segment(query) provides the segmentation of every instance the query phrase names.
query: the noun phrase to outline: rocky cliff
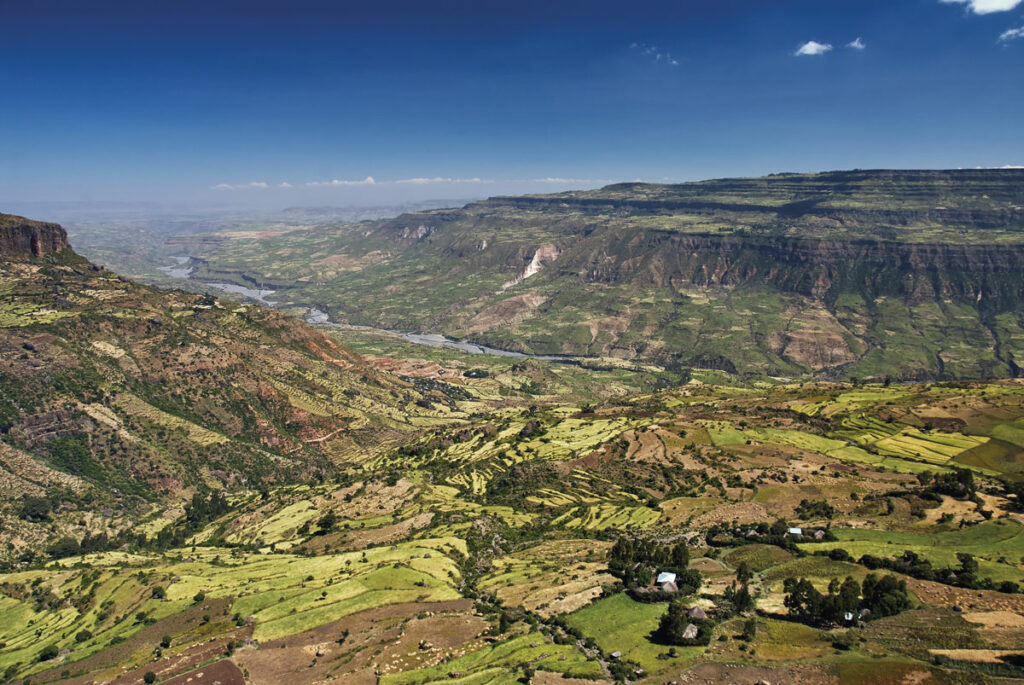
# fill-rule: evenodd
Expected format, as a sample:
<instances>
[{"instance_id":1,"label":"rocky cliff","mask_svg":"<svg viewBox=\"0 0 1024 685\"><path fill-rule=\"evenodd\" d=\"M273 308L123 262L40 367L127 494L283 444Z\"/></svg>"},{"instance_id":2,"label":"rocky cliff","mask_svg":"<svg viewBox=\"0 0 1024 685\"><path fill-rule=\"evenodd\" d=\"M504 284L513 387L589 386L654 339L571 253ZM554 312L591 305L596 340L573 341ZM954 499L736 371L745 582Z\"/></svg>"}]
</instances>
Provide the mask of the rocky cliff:
<instances>
[{"instance_id":1,"label":"rocky cliff","mask_svg":"<svg viewBox=\"0 0 1024 685\"><path fill-rule=\"evenodd\" d=\"M595 190L538 196L498 197L454 209L412 213L391 219L197 247L191 255L202 259L196 277L281 284L275 296L285 305L318 307L336 320L407 330L428 330L521 352L618 356L783 376L880 376L974 378L1020 375L1024 352L1024 170L855 171L676 184L618 184Z\"/></svg>"},{"instance_id":2,"label":"rocky cliff","mask_svg":"<svg viewBox=\"0 0 1024 685\"><path fill-rule=\"evenodd\" d=\"M14 215L0 214L0 257L10 259L39 258L48 254L61 251L69 247L67 235L64 229L58 224L35 221Z\"/></svg>"}]
</instances>

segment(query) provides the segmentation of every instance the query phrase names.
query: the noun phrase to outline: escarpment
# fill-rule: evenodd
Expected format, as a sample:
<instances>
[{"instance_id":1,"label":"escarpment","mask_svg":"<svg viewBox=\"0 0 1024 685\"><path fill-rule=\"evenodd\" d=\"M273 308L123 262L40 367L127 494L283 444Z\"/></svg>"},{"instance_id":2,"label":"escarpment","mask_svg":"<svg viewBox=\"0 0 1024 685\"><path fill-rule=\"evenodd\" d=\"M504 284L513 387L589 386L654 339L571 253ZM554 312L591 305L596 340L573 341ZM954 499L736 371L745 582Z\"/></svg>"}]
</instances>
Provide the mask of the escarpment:
<instances>
[{"instance_id":1,"label":"escarpment","mask_svg":"<svg viewBox=\"0 0 1024 685\"><path fill-rule=\"evenodd\" d=\"M58 224L35 221L12 215L0 214L0 257L10 259L39 258L51 253L59 252L69 247L67 235L64 229Z\"/></svg>"},{"instance_id":2,"label":"escarpment","mask_svg":"<svg viewBox=\"0 0 1024 685\"><path fill-rule=\"evenodd\" d=\"M212 246L194 243L192 257L206 266L192 277L229 273L233 282L292 283L279 296L283 306L318 307L333 320L403 330L435 332L504 349L541 354L609 356L786 377L823 377L985 378L1021 375L1024 345L1024 169L958 171L852 171L716 180L678 184L619 183L598 189L543 195L492 198L458 208L409 213L395 218L334 226Z\"/></svg>"},{"instance_id":3,"label":"escarpment","mask_svg":"<svg viewBox=\"0 0 1024 685\"><path fill-rule=\"evenodd\" d=\"M634 280L653 287L699 288L762 286L828 301L847 291L861 292L871 297L896 296L917 302L933 299L947 299L969 303L988 309L1011 308L1024 300L1024 245L960 245L827 240L776 239L649 232L630 236L629 251L609 252L604 245L578 251L576 267L581 280L608 283Z\"/></svg>"}]
</instances>

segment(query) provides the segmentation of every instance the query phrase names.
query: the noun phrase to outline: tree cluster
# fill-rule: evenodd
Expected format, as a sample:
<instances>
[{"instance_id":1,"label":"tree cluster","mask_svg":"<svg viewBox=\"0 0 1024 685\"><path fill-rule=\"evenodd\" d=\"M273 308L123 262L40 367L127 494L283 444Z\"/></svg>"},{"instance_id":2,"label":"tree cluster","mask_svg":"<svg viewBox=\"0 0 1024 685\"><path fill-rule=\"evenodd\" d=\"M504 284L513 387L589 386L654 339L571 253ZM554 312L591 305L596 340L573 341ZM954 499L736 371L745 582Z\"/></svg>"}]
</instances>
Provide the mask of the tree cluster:
<instances>
[{"instance_id":1,"label":"tree cluster","mask_svg":"<svg viewBox=\"0 0 1024 685\"><path fill-rule=\"evenodd\" d=\"M972 471L965 469L956 469L952 472L941 473L924 472L918 475L918 480L924 488L923 496L939 499L939 495L946 495L959 500L975 499L976 493L976 486Z\"/></svg>"},{"instance_id":2,"label":"tree cluster","mask_svg":"<svg viewBox=\"0 0 1024 685\"><path fill-rule=\"evenodd\" d=\"M822 595L807 578L787 578L784 582L784 603L790 615L807 622L840 623L847 621L848 614L860 619L860 612L865 609L870 613L864 616L874 618L895 615L909 608L911 604L905 582L892 575L880 577L869 573L862 584L848 576L841 584L836 578L829 583L828 594Z\"/></svg>"},{"instance_id":3,"label":"tree cluster","mask_svg":"<svg viewBox=\"0 0 1024 685\"><path fill-rule=\"evenodd\" d=\"M708 645L715 622L708 619L689 618L687 607L680 601L673 601L669 605L667 610L660 620L659 625L653 634L654 640L662 644L685 646ZM690 626L696 628L696 634Z\"/></svg>"},{"instance_id":4,"label":"tree cluster","mask_svg":"<svg viewBox=\"0 0 1024 685\"><path fill-rule=\"evenodd\" d=\"M702 583L702 578L698 570L688 570L689 558L689 550L684 540L673 544L662 544L648 540L620 537L609 552L609 569L612 574L621 579L625 587L631 590L649 585L657 572L668 572L675 573L678 592L682 594L691 594L699 589Z\"/></svg>"},{"instance_id":5,"label":"tree cluster","mask_svg":"<svg viewBox=\"0 0 1024 685\"><path fill-rule=\"evenodd\" d=\"M860 564L870 569L884 568L918 579L932 581L963 588L996 590L1006 593L1017 593L1020 589L1017 583L1008 580L998 584L988 578L980 578L978 574L979 566L973 555L966 553L957 553L958 567L935 568L932 563L911 550L907 550L901 556L891 559L881 558L870 555L864 555L859 560Z\"/></svg>"}]
</instances>

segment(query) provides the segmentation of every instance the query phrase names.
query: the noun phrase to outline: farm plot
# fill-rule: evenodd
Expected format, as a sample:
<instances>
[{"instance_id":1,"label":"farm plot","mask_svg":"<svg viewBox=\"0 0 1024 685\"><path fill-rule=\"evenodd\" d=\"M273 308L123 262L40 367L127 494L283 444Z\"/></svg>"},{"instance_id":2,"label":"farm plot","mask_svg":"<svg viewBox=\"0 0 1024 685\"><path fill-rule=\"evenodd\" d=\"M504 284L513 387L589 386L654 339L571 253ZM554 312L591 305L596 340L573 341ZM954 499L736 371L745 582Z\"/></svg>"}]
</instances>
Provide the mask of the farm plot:
<instances>
[{"instance_id":1,"label":"farm plot","mask_svg":"<svg viewBox=\"0 0 1024 685\"><path fill-rule=\"evenodd\" d=\"M503 684L517 682L515 672L520 664L528 664L536 670L557 673L570 677L596 678L602 674L599 662L589 660L572 646L551 644L541 633L530 633L501 643L488 646L437 666L397 674L385 675L380 678L381 685L405 685L441 682L465 685ZM453 679L452 673L460 674Z\"/></svg>"},{"instance_id":2,"label":"farm plot","mask_svg":"<svg viewBox=\"0 0 1024 685\"><path fill-rule=\"evenodd\" d=\"M203 446L227 443L230 439L225 436L186 420L163 411L149 404L137 396L126 393L117 396L115 401L118 407L128 414L168 428L182 430L191 441Z\"/></svg>"},{"instance_id":3,"label":"farm plot","mask_svg":"<svg viewBox=\"0 0 1024 685\"><path fill-rule=\"evenodd\" d=\"M622 529L645 528L655 525L661 517L661 511L642 506L627 506L607 503L585 507L574 507L552 521L552 525L561 525L570 529L602 530L607 529Z\"/></svg>"},{"instance_id":4,"label":"farm plot","mask_svg":"<svg viewBox=\"0 0 1024 685\"><path fill-rule=\"evenodd\" d=\"M22 599L0 594L0 644L0 671L14 664L33 664L42 649L53 645L60 651L68 650L70 660L77 661L129 638L144 628L148 622L162 619L182 611L190 602L161 601L153 597L150 584L137 574L111 567L101 569L69 568L58 571L35 571L6 575L4 592L19 593L18 587L34 587L38 597L50 597L58 603L61 598L85 591L92 599L87 603L78 605L60 604L53 608L37 604L32 594ZM77 638L84 630L89 632L85 639ZM44 663L35 668L46 668Z\"/></svg>"},{"instance_id":5,"label":"farm plot","mask_svg":"<svg viewBox=\"0 0 1024 685\"><path fill-rule=\"evenodd\" d=\"M660 618L666 609L664 604L647 604L636 602L622 592L600 600L566 617L567 623L587 637L593 638L605 653L621 652L622 658L636 661L651 675L670 668L681 668L704 652L704 647L677 648L678 658L660 658L668 652L668 647L651 642L649 635L657 628Z\"/></svg>"},{"instance_id":6,"label":"farm plot","mask_svg":"<svg viewBox=\"0 0 1024 685\"><path fill-rule=\"evenodd\" d=\"M812 416L830 417L841 414L856 413L866 408L900 400L913 394L896 388L886 388L846 392L840 394L833 398L810 402L797 402L790 405L792 410Z\"/></svg>"},{"instance_id":7,"label":"farm plot","mask_svg":"<svg viewBox=\"0 0 1024 685\"><path fill-rule=\"evenodd\" d=\"M303 631L357 612L383 605L416 601L444 601L460 597L453 585L459 578L458 565L451 555L460 556L465 553L464 541L452 538L422 540L343 554L314 557L301 557L285 554L247 556L232 563L214 563L214 559L227 555L227 550L203 549L201 557L166 566L164 570L179 579L167 588L167 595L171 600L190 598L198 591L213 597L236 597L232 611L254 618L256 639L271 639Z\"/></svg>"},{"instance_id":8,"label":"farm plot","mask_svg":"<svg viewBox=\"0 0 1024 685\"><path fill-rule=\"evenodd\" d=\"M906 550L914 551L938 567L958 567L957 553L973 554L979 562L979 576L998 582L1006 580L1020 582L1024 579L1024 572L1015 564L1024 554L1024 528L1018 522L1002 519L982 523L967 528L930 534L907 533L881 530L833 528L838 541L825 543L807 543L799 546L807 551L828 550L839 548L846 549L855 559L865 554L888 558L899 556ZM998 561L1002 558L1012 561L1008 563Z\"/></svg>"},{"instance_id":9,"label":"farm plot","mask_svg":"<svg viewBox=\"0 0 1024 685\"><path fill-rule=\"evenodd\" d=\"M614 583L614 577L605 572L608 543L585 540L564 540L544 543L494 561L492 571L480 580L480 587L495 594L500 602L509 607L523 606L545 617L577 610L600 595L602 585Z\"/></svg>"}]
</instances>

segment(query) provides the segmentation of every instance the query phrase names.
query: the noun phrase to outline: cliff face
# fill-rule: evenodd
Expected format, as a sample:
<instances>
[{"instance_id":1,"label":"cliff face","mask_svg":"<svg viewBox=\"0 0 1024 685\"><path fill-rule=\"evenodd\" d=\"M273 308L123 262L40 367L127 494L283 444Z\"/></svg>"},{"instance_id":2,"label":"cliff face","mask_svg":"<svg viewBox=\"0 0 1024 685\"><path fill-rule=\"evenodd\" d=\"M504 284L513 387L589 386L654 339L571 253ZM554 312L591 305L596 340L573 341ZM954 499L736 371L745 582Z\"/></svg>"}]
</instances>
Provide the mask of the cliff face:
<instances>
[{"instance_id":1,"label":"cliff face","mask_svg":"<svg viewBox=\"0 0 1024 685\"><path fill-rule=\"evenodd\" d=\"M611 283L630 281L653 287L733 287L756 284L833 303L841 292L861 292L873 298L892 295L914 302L933 300L951 300L990 310L1014 309L1024 298L1024 245L967 245L788 239L771 240L718 236L682 235L654 231L622 235L574 257L580 275L584 281ZM606 250L609 244L619 249Z\"/></svg>"},{"instance_id":2,"label":"cliff face","mask_svg":"<svg viewBox=\"0 0 1024 685\"><path fill-rule=\"evenodd\" d=\"M1024 357L1024 170L902 171L881 170L718 180L687 184L618 184L595 190L536 196L492 198L457 209L420 212L328 230L295 232L248 243L229 241L210 251L195 249L203 257L201 276L227 274L235 281L279 284L277 297L289 305L318 306L336 320L396 329L435 331L521 352L618 356L781 376L805 375L928 378L971 378L1020 375ZM322 255L346 268L329 269Z\"/></svg>"},{"instance_id":3,"label":"cliff face","mask_svg":"<svg viewBox=\"0 0 1024 685\"><path fill-rule=\"evenodd\" d=\"M0 214L0 257L7 259L37 258L66 249L69 245L66 232L60 225L35 221L12 215Z\"/></svg>"}]
</instances>

